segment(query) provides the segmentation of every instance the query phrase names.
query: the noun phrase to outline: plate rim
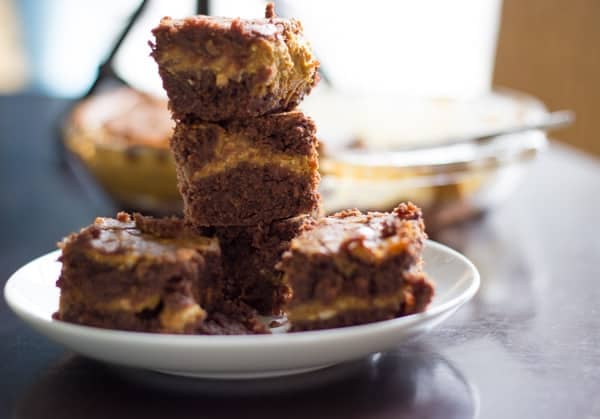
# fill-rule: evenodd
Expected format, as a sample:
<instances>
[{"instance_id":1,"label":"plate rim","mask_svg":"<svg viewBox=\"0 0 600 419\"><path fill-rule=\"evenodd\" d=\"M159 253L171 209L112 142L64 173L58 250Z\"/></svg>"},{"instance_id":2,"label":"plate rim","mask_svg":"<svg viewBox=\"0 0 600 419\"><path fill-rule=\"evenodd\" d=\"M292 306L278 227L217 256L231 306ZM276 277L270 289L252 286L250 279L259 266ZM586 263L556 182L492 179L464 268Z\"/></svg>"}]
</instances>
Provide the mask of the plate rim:
<instances>
[{"instance_id":1,"label":"plate rim","mask_svg":"<svg viewBox=\"0 0 600 419\"><path fill-rule=\"evenodd\" d=\"M13 300L12 296L15 278L19 277L21 271L45 258L58 257L60 250L49 252L26 263L16 270L5 283L3 293L6 303L13 312L30 326L34 324L51 328L60 332L72 335L84 335L96 339L117 341L125 343L134 339L137 344L151 344L155 346L171 347L175 345L191 347L201 345L207 349L235 345L242 345L249 349L266 346L286 346L292 344L306 344L316 341L344 339L354 339L363 335L372 329L381 332L386 332L381 329L395 329L403 323L407 326L424 318L434 318L455 308L459 308L473 297L480 287L480 274L477 268L468 258L457 251L445 245L428 239L426 245L451 256L459 260L468 267L470 282L466 289L456 296L424 312L361 325L293 333L280 333L260 335L188 335L164 334L107 329L69 323L58 320L46 318L28 310Z\"/></svg>"}]
</instances>

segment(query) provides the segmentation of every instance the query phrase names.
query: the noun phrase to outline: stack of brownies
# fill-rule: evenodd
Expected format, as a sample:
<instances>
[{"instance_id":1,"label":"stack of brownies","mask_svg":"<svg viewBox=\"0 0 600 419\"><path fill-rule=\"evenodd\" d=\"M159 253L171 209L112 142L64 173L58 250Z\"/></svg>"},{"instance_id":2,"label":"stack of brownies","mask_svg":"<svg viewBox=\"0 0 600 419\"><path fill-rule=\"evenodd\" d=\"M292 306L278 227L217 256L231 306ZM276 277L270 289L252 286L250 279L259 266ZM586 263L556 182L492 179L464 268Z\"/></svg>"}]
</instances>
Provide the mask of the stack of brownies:
<instances>
[{"instance_id":1,"label":"stack of brownies","mask_svg":"<svg viewBox=\"0 0 600 419\"><path fill-rule=\"evenodd\" d=\"M264 314L279 314L291 294L274 267L288 243L319 208L318 183L319 179L316 128L312 120L295 108L318 81L318 62L313 57L298 21L279 18L274 15L273 6L268 6L265 19L247 20L200 16L177 20L165 17L154 31L155 41L152 54L158 64L163 84L169 98L169 106L176 124L171 144L176 163L180 191L183 198L185 219L192 226L206 234L214 233L220 240L223 252L228 296L235 296Z\"/></svg>"},{"instance_id":2,"label":"stack of brownies","mask_svg":"<svg viewBox=\"0 0 600 419\"><path fill-rule=\"evenodd\" d=\"M355 210L319 218L317 127L296 107L318 81L318 67L298 21L277 17L269 4L264 19L248 20L200 16L176 20L165 17L153 31L156 40L151 45L176 126L170 143L176 162L179 188L184 201L184 219L159 219L122 213L115 219L100 218L92 225L61 242L63 267L60 279L61 297L57 319L95 326L152 332L221 334L269 332L256 316L288 314L293 330L336 327L382 320L424 310L434 290L421 268L421 252L425 236L420 210L411 204L402 204L392 213L361 213Z\"/></svg>"}]
</instances>

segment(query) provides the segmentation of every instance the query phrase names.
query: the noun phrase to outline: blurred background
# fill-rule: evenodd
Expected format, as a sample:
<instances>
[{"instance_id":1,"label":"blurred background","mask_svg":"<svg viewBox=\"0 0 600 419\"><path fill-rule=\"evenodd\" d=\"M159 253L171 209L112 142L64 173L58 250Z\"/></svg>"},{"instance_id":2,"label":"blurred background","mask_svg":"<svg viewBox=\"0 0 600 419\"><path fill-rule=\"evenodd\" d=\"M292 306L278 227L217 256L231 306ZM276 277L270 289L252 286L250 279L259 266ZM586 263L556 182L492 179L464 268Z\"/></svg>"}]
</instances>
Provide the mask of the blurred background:
<instances>
[{"instance_id":1,"label":"blurred background","mask_svg":"<svg viewBox=\"0 0 600 419\"><path fill-rule=\"evenodd\" d=\"M386 211L402 200L411 199L424 208L431 231L487 211L505 201L527 171L528 166L547 146L546 131L539 129L559 110L573 110L577 121L551 137L591 155L600 156L600 119L593 114L600 101L600 24L600 2L593 0L516 0L394 1L375 0L368 3L354 1L278 0L275 7L281 16L300 18L321 64L322 83L301 106L317 122L321 143L321 188L326 212L352 207ZM57 113L52 124L60 135L57 149L85 190L117 208L134 209L160 214L179 212L181 208L168 143L172 125L155 63L149 56L150 31L163 16L181 17L199 12L225 16L261 17L266 2L257 0L177 1L104 0L100 2L72 0L0 0L0 95L43 98L61 101L65 112ZM117 49L117 43L129 23L131 27ZM110 55L110 63L99 69Z\"/></svg>"},{"instance_id":2,"label":"blurred background","mask_svg":"<svg viewBox=\"0 0 600 419\"><path fill-rule=\"evenodd\" d=\"M375 0L363 9L362 2L338 1L320 2L310 0L284 5L302 19L311 40L338 86L371 87L374 80L379 81L378 90L392 87L386 80L394 80L394 88L416 94L472 96L495 86L505 86L521 90L540 98L550 109L569 108L577 113L577 123L556 135L557 139L574 145L584 151L600 156L600 119L593 114L600 101L600 50L597 42L600 37L600 3L594 0L509 0L459 1L389 2ZM98 66L139 0L109 0L101 1L54 0L41 2L33 0L0 0L0 93L12 93L25 90L72 97L83 94L95 77ZM135 55L130 71L122 71L148 85L157 78L149 59L147 72L140 64L139 53L147 55L146 41L148 30L162 13L176 16L192 13L196 2L187 0L174 2L155 0L120 54L119 64ZM211 14L258 16L262 11L261 2L244 0L220 0L212 5ZM369 69L375 62L390 60L390 64L377 69L376 78ZM376 36L393 37L395 43L380 45L383 39ZM360 19L360 31L353 25ZM354 55L360 51L360 60Z\"/></svg>"},{"instance_id":3,"label":"blurred background","mask_svg":"<svg viewBox=\"0 0 600 419\"><path fill-rule=\"evenodd\" d=\"M424 355L415 363L426 368L406 370L399 354L402 383L390 379L386 389L405 407L427 405L435 408L419 411L421 417L440 412L441 417L451 416L452 407L465 406L455 388L448 385L445 362L463 376L479 417L600 417L596 395L599 367L598 279L600 184L600 0L276 0L278 14L300 18L322 66L322 82L301 105L317 121L320 142L321 191L327 212L349 207L385 210L408 198L423 207L429 236L466 254L480 270L482 281L478 296L422 347L405 353ZM216 15L260 17L266 2L254 0L148 0L119 48L114 46L142 4L141 0L0 0L0 278L5 279L21 265L55 248L60 238L92 222L96 216L113 216L120 208L158 214L177 213L182 209L168 145L172 125L156 67L149 55L150 31L164 14L179 17L203 11ZM16 418L27 404L44 416L48 411L77 414L77 406L102 413L128 396L117 378L117 390L106 392L112 371L78 358L62 358L63 350L26 331L0 300L1 359L0 412L14 401ZM539 129L561 110L573 110L576 121L560 130ZM387 415L386 398L373 397L378 389L366 395L374 417ZM386 377L373 368L369 386ZM140 386L139 403L147 403L147 392ZM406 388L418 404L401 397ZM175 395L181 413L186 397ZM100 67L113 50L111 65ZM259 409L265 402L248 400ZM73 395L82 396L73 406Z\"/></svg>"}]
</instances>

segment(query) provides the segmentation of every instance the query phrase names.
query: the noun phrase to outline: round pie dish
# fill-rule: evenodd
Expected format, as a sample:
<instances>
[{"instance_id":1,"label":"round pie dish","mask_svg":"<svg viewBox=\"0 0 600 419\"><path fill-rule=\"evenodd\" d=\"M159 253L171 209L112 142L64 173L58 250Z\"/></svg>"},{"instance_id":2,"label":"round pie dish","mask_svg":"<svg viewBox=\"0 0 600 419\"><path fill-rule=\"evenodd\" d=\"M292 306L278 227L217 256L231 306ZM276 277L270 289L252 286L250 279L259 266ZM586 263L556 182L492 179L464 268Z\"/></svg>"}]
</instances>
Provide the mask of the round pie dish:
<instances>
[{"instance_id":1,"label":"round pie dish","mask_svg":"<svg viewBox=\"0 0 600 419\"><path fill-rule=\"evenodd\" d=\"M87 98L75 105L65 122L63 128L63 141L67 150L88 171L107 194L122 207L130 209L143 210L158 214L180 212L182 203L177 189L174 159L169 149L169 140L172 134L173 126L167 107L166 100L157 98L126 87L122 87L103 91Z\"/></svg>"}]
</instances>

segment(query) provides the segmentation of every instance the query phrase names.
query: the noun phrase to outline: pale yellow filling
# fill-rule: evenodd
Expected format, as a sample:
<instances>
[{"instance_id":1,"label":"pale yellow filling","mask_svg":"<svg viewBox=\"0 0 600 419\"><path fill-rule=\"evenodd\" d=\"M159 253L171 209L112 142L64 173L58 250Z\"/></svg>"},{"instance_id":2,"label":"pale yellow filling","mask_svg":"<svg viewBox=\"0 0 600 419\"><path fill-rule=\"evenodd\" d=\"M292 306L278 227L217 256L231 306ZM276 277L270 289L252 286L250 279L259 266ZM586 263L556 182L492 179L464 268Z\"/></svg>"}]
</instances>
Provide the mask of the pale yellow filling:
<instances>
[{"instance_id":1,"label":"pale yellow filling","mask_svg":"<svg viewBox=\"0 0 600 419\"><path fill-rule=\"evenodd\" d=\"M251 142L242 137L232 138L220 134L218 143L216 144L215 153L217 157L214 161L204 165L201 169L195 171L192 176L192 180L196 181L202 178L218 174L236 167L241 163L245 163L254 166L258 166L275 165L300 175L309 173L314 165L316 165L316 161L312 162L310 158L304 155L291 155L262 148L254 147Z\"/></svg>"},{"instance_id":2,"label":"pale yellow filling","mask_svg":"<svg viewBox=\"0 0 600 419\"><path fill-rule=\"evenodd\" d=\"M263 95L268 90L278 91L282 86L286 86L293 82L311 84L313 79L314 70L318 63L312 56L308 42L302 37L296 36L293 31L286 32L287 42L282 37L276 40L257 39L247 48L242 51L236 51L235 48L217 46L210 40L203 46L208 54L199 54L195 51L174 45L162 54L161 61L167 63L164 67L173 73L182 72L196 72L200 69L212 71L216 76L216 86L223 87L231 81L239 82L246 75L252 75L262 71L269 77L262 83L255 85L254 94ZM190 79L188 83L193 87L194 81Z\"/></svg>"},{"instance_id":3,"label":"pale yellow filling","mask_svg":"<svg viewBox=\"0 0 600 419\"><path fill-rule=\"evenodd\" d=\"M160 295L156 294L157 295L152 295L143 300L134 303L130 298L122 297L124 298L118 298L107 303L101 304L96 304L96 307L110 311L117 311L121 310L123 311L140 312L144 310L156 308L160 302Z\"/></svg>"},{"instance_id":4,"label":"pale yellow filling","mask_svg":"<svg viewBox=\"0 0 600 419\"><path fill-rule=\"evenodd\" d=\"M199 322L205 319L207 314L198 304L191 304L184 307L175 307L165 306L161 311L159 317L160 324L163 331L168 332L179 333L184 332L185 328L188 324ZM130 298L126 297L119 298L106 302L99 302L94 304L94 309L108 311L106 312L124 311L134 313L139 313L145 310L151 310L157 308L161 301L161 296L158 294L154 294L142 300L135 302ZM69 301L62 300L60 305L63 312L68 309L68 305L73 303L79 300L85 302L85 298L78 292L71 291Z\"/></svg>"},{"instance_id":5,"label":"pale yellow filling","mask_svg":"<svg viewBox=\"0 0 600 419\"><path fill-rule=\"evenodd\" d=\"M135 301L129 297L122 297L107 301L98 301L93 304L94 308L107 311L125 311L138 313L144 310L151 310L155 308L160 304L161 298L160 294L156 294L148 296L144 299ZM68 297L61 305L62 306L66 303L87 303L87 300L81 291L74 289L73 290L69 290ZM133 295L135 292L133 289L132 291Z\"/></svg>"},{"instance_id":6,"label":"pale yellow filling","mask_svg":"<svg viewBox=\"0 0 600 419\"><path fill-rule=\"evenodd\" d=\"M191 259L196 253L196 249L205 249L210 250L215 249L215 242L209 238L199 237L192 239L187 238L175 239L168 239L154 238L147 240L139 240L139 236L144 236L144 234L134 234L126 230L120 231L101 231L101 237L92 242L92 248L84 252L87 258L96 262L113 266L120 270L127 270L139 263L144 263L145 259L151 262L153 257L159 257L170 252L175 252L177 256L183 259ZM126 251L115 253L110 253L112 244L115 248L121 244ZM189 248L179 248L179 246L189 246Z\"/></svg>"},{"instance_id":7,"label":"pale yellow filling","mask_svg":"<svg viewBox=\"0 0 600 419\"><path fill-rule=\"evenodd\" d=\"M391 307L401 304L405 299L404 289L394 294L380 297L368 298L361 298L353 296L343 296L336 299L331 303L327 304L320 302L311 302L299 305L293 308L288 311L288 317L291 322L295 320L309 321L322 320L327 320L337 315L341 312L355 310L366 310L372 308L377 308L379 309Z\"/></svg>"},{"instance_id":8,"label":"pale yellow filling","mask_svg":"<svg viewBox=\"0 0 600 419\"><path fill-rule=\"evenodd\" d=\"M120 254L107 254L99 253L95 250L85 252L87 258L107 265L111 265L121 270L129 269L135 265L140 259L141 255L135 252L127 252Z\"/></svg>"},{"instance_id":9,"label":"pale yellow filling","mask_svg":"<svg viewBox=\"0 0 600 419\"><path fill-rule=\"evenodd\" d=\"M177 46L173 46L163 54L162 60L171 62L167 67L174 72L195 72L200 69L213 71L216 75L216 84L220 87L226 86L230 80L239 82L244 74L254 74L263 68L271 68L271 78L275 78L278 69L288 69L291 65L278 66L281 56L287 55L283 41L271 44L264 40L256 40L247 51L248 55L241 63L239 58L227 53L221 53L215 46L211 46L212 41L207 41L206 50L215 50L215 55L212 57L197 53L193 50L186 49ZM190 84L194 83L190 79Z\"/></svg>"},{"instance_id":10,"label":"pale yellow filling","mask_svg":"<svg viewBox=\"0 0 600 419\"><path fill-rule=\"evenodd\" d=\"M206 312L201 307L196 304L192 304L184 308L179 308L175 310L165 307L160 315L160 322L164 331L171 332L183 332L185 328L188 324L195 323L204 320L206 317Z\"/></svg>"}]
</instances>

